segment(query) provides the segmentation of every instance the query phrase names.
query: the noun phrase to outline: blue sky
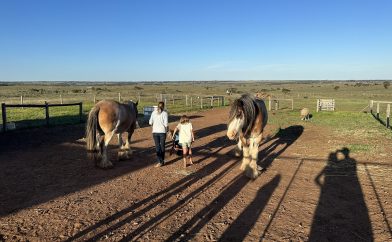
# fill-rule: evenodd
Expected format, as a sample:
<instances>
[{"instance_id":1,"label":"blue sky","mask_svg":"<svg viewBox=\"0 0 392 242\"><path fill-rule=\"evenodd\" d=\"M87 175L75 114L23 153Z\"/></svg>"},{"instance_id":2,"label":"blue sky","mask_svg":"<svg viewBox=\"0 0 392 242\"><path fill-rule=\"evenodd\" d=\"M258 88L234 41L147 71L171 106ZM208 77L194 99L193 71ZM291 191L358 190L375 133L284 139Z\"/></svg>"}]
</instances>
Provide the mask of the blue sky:
<instances>
[{"instance_id":1,"label":"blue sky","mask_svg":"<svg viewBox=\"0 0 392 242\"><path fill-rule=\"evenodd\" d=\"M37 0L0 0L0 81L146 81L181 80L253 80L366 79L392 79L392 0L323 0L278 0L260 1L240 0L236 1L192 0L142 0L138 1L58 0L41 1Z\"/></svg>"}]
</instances>

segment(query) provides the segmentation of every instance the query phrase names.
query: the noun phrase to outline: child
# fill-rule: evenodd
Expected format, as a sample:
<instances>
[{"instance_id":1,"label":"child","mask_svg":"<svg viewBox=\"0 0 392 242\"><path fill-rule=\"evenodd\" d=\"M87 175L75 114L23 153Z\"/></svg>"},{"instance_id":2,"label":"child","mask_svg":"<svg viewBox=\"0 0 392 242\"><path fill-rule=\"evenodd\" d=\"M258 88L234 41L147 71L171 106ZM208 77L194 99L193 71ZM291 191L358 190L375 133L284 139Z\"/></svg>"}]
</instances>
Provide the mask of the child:
<instances>
[{"instance_id":1,"label":"child","mask_svg":"<svg viewBox=\"0 0 392 242\"><path fill-rule=\"evenodd\" d=\"M179 131L179 143L182 147L183 151L184 169L187 165L187 156L188 154L189 162L191 165L193 164L192 159L192 155L191 144L194 140L194 136L192 124L191 123L186 115L183 115L180 120L180 122L175 129L173 133L174 134L176 134L177 130Z\"/></svg>"}]
</instances>

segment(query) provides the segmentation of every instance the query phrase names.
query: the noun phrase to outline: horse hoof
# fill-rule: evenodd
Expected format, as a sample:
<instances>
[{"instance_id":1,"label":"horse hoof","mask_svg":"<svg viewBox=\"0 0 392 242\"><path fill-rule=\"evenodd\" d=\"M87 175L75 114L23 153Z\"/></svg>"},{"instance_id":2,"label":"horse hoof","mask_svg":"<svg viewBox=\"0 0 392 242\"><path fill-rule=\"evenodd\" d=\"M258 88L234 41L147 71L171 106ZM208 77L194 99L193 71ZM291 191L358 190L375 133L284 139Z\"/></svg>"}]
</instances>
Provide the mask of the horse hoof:
<instances>
[{"instance_id":1,"label":"horse hoof","mask_svg":"<svg viewBox=\"0 0 392 242\"><path fill-rule=\"evenodd\" d=\"M249 178L254 180L255 179L258 177L259 173L257 170L255 171L252 169L248 169L245 171L245 175Z\"/></svg>"},{"instance_id":2,"label":"horse hoof","mask_svg":"<svg viewBox=\"0 0 392 242\"><path fill-rule=\"evenodd\" d=\"M128 157L127 152L125 151L119 151L118 154L118 161L126 160Z\"/></svg>"}]
</instances>

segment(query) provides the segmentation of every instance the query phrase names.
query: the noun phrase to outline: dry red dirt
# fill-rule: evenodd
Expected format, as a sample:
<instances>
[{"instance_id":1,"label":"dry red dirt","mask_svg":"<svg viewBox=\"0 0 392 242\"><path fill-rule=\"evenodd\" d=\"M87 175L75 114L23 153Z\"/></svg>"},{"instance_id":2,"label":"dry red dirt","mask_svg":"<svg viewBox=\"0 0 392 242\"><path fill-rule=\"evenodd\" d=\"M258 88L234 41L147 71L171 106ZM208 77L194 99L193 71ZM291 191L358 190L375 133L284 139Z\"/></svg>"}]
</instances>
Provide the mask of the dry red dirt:
<instances>
[{"instance_id":1,"label":"dry red dirt","mask_svg":"<svg viewBox=\"0 0 392 242\"><path fill-rule=\"evenodd\" d=\"M134 154L132 159L115 163L115 168L110 170L99 170L87 159L83 141L84 127L80 125L19 131L0 135L0 240L58 241L89 240L100 240L177 241L184 240L207 241L217 240L228 241L290 241L391 241L392 209L392 182L391 178L392 162L389 156L374 156L364 153L353 154L335 144L336 138L327 128L321 129L310 123L299 122L276 133L276 127L267 126L271 139L260 148L260 165L264 172L254 181L247 179L239 170L240 159L230 155L235 143L227 141L225 136L227 109L217 109L195 114L192 119L197 139L194 145L194 160L196 164L184 170L178 156L167 156L168 165L158 168L154 167L155 156L149 127L137 130L133 139ZM117 150L112 146L110 156L115 160ZM385 146L391 146L390 140Z\"/></svg>"}]
</instances>

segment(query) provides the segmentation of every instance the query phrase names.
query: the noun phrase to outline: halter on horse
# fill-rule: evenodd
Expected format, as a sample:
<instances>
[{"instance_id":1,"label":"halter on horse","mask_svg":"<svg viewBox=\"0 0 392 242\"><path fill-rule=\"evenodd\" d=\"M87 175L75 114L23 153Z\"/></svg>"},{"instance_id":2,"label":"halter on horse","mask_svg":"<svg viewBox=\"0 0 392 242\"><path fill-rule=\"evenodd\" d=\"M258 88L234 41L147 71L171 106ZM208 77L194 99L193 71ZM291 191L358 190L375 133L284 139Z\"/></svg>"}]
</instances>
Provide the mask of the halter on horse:
<instances>
[{"instance_id":1,"label":"halter on horse","mask_svg":"<svg viewBox=\"0 0 392 242\"><path fill-rule=\"evenodd\" d=\"M233 140L238 138L238 143L236 149L236 153L239 157L241 150L243 151L243 159L240 169L245 171L246 176L255 179L259 174L257 167L258 149L263 137L263 132L268 120L268 116L267 109L263 100L254 98L248 94L243 94L242 96L234 101L231 107L229 118L227 134L229 139Z\"/></svg>"},{"instance_id":2,"label":"halter on horse","mask_svg":"<svg viewBox=\"0 0 392 242\"><path fill-rule=\"evenodd\" d=\"M132 151L130 148L131 137L137 125L137 117L138 113L137 108L138 102L135 103L131 101L125 104L123 104L110 100L102 100L95 105L91 110L88 117L86 129L86 149L93 154L93 158L96 159L96 152L102 159L96 165L101 168L110 168L114 166L107 156L107 147L114 134L118 134L119 145L120 149L119 153L119 159L128 158ZM125 132L129 133L125 143L123 145L122 135Z\"/></svg>"}]
</instances>

